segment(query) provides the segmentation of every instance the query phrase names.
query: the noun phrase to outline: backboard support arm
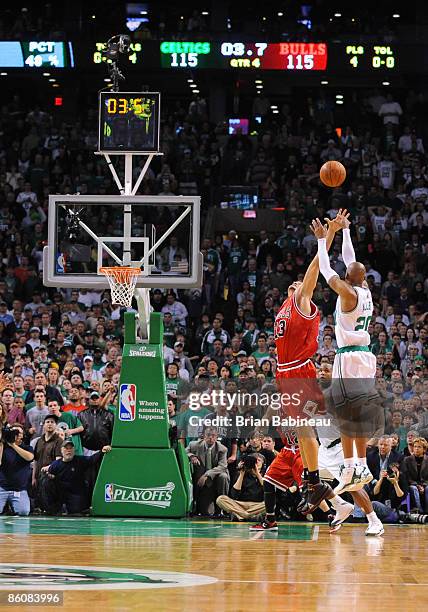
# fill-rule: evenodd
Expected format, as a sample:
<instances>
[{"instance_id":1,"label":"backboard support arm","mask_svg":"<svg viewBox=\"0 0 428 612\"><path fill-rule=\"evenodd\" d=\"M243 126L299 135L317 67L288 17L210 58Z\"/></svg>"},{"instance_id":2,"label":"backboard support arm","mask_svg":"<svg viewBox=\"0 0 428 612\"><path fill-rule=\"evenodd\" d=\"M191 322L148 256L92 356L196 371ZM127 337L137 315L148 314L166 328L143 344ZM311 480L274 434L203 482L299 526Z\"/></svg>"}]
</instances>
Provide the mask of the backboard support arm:
<instances>
[{"instance_id":1,"label":"backboard support arm","mask_svg":"<svg viewBox=\"0 0 428 612\"><path fill-rule=\"evenodd\" d=\"M97 152L95 153L103 155L110 170L114 180L120 192L121 196L135 196L155 155L164 155L161 152L141 153L115 153ZM136 288L135 295L137 303L140 334L142 340L148 341L149 337L150 311L151 313L150 296L150 290L146 288ZM132 209L132 204L124 204L123 247L123 258L122 263L104 243L103 246L107 251L119 265L127 266L131 265L132 256L131 247L132 225L131 217ZM110 155L120 155L125 157L124 185L122 184L115 168L110 158ZM134 185L133 184L133 157L136 155L142 156L146 155L147 158L142 168ZM156 244L146 257L140 263L147 263L152 252L155 252ZM91 235L90 229L80 222L80 225ZM191 210L186 210L180 219L185 217ZM170 233L178 223L175 223L170 229L168 233Z\"/></svg>"}]
</instances>

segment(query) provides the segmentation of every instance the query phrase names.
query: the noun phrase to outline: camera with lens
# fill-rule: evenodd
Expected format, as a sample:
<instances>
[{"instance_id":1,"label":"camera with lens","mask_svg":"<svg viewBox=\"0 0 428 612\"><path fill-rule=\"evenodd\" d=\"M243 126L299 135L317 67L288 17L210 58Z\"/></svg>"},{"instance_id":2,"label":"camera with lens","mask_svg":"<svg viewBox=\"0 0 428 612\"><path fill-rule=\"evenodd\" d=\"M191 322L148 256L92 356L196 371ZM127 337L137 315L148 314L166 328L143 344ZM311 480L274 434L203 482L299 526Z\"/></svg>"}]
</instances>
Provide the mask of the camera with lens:
<instances>
[{"instance_id":1,"label":"camera with lens","mask_svg":"<svg viewBox=\"0 0 428 612\"><path fill-rule=\"evenodd\" d=\"M243 459L243 467L244 471L251 471L256 468L257 460L257 456L254 454L249 454L251 455L246 455Z\"/></svg>"},{"instance_id":2,"label":"camera with lens","mask_svg":"<svg viewBox=\"0 0 428 612\"><path fill-rule=\"evenodd\" d=\"M395 472L390 465L387 469L387 476L390 478L394 478L396 476Z\"/></svg>"},{"instance_id":3,"label":"camera with lens","mask_svg":"<svg viewBox=\"0 0 428 612\"><path fill-rule=\"evenodd\" d=\"M9 424L5 424L2 428L1 433L1 440L7 443L14 443L19 432L19 429L11 427Z\"/></svg>"}]
</instances>

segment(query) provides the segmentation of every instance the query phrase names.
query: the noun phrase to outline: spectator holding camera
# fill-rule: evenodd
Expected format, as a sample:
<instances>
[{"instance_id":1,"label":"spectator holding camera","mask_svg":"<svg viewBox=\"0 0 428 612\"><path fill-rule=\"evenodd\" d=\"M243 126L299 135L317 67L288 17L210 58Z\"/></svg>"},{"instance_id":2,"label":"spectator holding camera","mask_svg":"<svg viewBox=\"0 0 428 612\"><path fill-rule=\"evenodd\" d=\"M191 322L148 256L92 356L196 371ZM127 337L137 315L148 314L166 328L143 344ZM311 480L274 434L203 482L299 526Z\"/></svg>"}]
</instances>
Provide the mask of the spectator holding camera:
<instances>
[{"instance_id":1,"label":"spectator holding camera","mask_svg":"<svg viewBox=\"0 0 428 612\"><path fill-rule=\"evenodd\" d=\"M34 457L33 449L29 446L23 444L24 433L24 429L21 424L16 423L9 427L3 427L0 445L0 514L8 501L11 504L13 511L21 516L27 516L30 512L30 502L27 490L30 481L31 469L30 464Z\"/></svg>"},{"instance_id":2,"label":"spectator holding camera","mask_svg":"<svg viewBox=\"0 0 428 612\"><path fill-rule=\"evenodd\" d=\"M418 437L413 440L412 454L404 459L402 467L406 475L410 490L412 512L428 513L428 458L426 455L428 448L428 442L423 438Z\"/></svg>"},{"instance_id":3,"label":"spectator holding camera","mask_svg":"<svg viewBox=\"0 0 428 612\"><path fill-rule=\"evenodd\" d=\"M237 517L240 520L254 519L255 516L264 515L265 511L262 470L265 462L264 457L259 453L246 454L242 461L238 476L232 488L230 497L226 495L219 496L216 501L217 506L226 512Z\"/></svg>"},{"instance_id":4,"label":"spectator holding camera","mask_svg":"<svg viewBox=\"0 0 428 612\"><path fill-rule=\"evenodd\" d=\"M398 522L399 514L399 508L403 502L407 493L408 489L407 481L404 473L400 472L399 463L392 463L385 469L380 470L379 478L376 482L372 490L373 508L376 514L381 521L385 523L393 523Z\"/></svg>"}]
</instances>

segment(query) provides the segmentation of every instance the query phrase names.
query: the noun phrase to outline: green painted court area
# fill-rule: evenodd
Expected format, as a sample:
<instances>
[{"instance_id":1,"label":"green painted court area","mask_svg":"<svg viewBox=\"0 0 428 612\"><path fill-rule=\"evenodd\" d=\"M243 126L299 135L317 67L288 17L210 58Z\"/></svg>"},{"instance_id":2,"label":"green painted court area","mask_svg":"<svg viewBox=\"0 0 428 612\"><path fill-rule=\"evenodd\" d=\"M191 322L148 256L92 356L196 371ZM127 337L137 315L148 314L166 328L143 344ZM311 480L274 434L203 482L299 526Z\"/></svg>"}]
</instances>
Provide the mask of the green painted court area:
<instances>
[{"instance_id":1,"label":"green painted court area","mask_svg":"<svg viewBox=\"0 0 428 612\"><path fill-rule=\"evenodd\" d=\"M117 518L104 518L26 517L2 516L0 520L0 535L67 535L78 535L120 537L167 538L210 538L230 540L250 540L265 539L304 541L317 539L318 527L313 525L294 523L280 525L278 533L270 532L262 533L249 531L249 523L202 521L192 521L184 519L170 520L164 520Z\"/></svg>"}]
</instances>

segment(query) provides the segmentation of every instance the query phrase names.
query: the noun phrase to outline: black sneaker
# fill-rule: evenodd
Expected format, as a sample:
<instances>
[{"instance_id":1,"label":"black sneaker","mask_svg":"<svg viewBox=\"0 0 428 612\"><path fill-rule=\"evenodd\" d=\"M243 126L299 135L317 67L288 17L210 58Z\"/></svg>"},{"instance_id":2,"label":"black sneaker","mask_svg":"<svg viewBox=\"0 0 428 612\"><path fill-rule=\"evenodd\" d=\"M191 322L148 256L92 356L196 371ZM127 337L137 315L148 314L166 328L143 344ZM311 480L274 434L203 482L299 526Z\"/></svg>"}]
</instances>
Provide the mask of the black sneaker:
<instances>
[{"instance_id":1,"label":"black sneaker","mask_svg":"<svg viewBox=\"0 0 428 612\"><path fill-rule=\"evenodd\" d=\"M307 504L300 512L305 515L308 514L312 514L324 499L333 497L334 494L331 488L326 482L320 482L314 485L310 484L308 486L308 491Z\"/></svg>"},{"instance_id":2,"label":"black sneaker","mask_svg":"<svg viewBox=\"0 0 428 612\"><path fill-rule=\"evenodd\" d=\"M301 512L306 508L307 504L308 488L309 482L306 480L302 480L301 494L302 498L298 505L297 506L297 512Z\"/></svg>"}]
</instances>

